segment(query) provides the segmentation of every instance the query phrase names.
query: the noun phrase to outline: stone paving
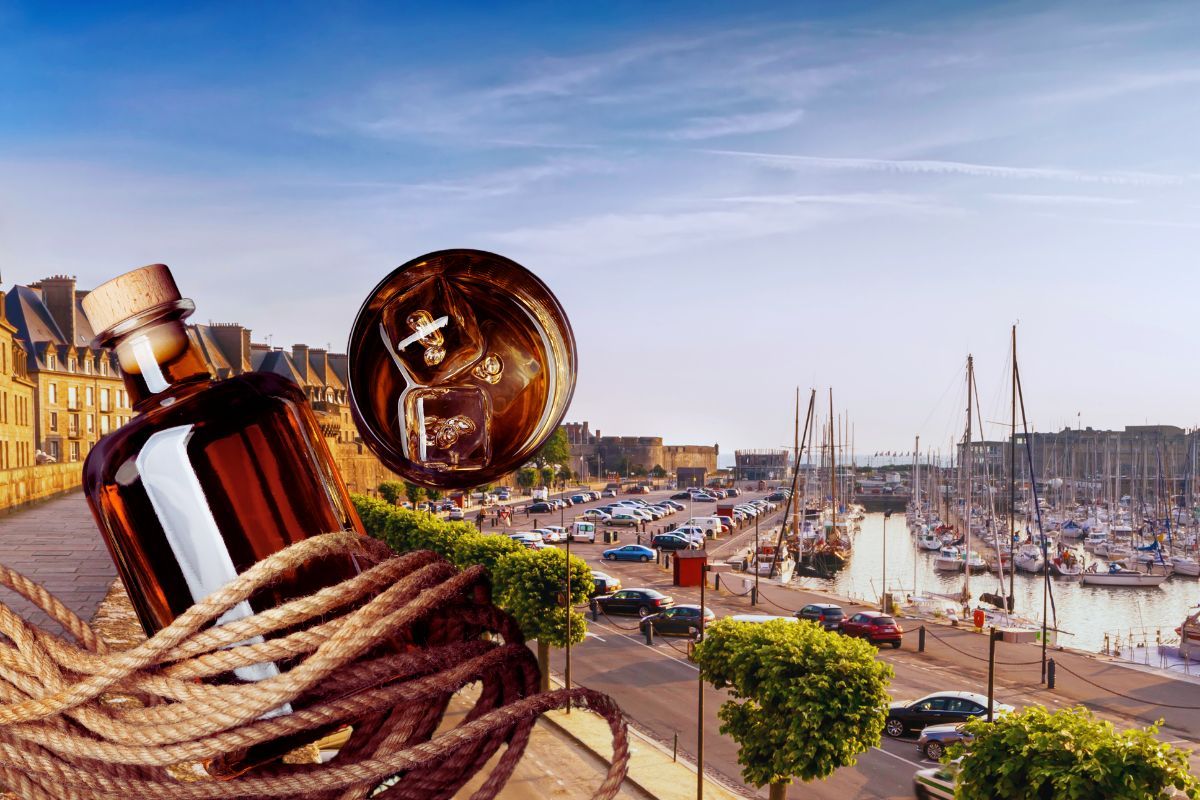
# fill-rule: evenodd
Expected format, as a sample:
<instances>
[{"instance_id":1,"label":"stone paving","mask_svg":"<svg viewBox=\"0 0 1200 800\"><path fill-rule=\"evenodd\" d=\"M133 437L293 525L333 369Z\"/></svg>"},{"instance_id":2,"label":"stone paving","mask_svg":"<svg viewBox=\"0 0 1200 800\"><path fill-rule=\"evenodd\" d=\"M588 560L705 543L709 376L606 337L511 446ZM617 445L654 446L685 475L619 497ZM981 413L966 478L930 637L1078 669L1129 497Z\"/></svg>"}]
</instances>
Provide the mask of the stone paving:
<instances>
[{"instance_id":1,"label":"stone paving","mask_svg":"<svg viewBox=\"0 0 1200 800\"><path fill-rule=\"evenodd\" d=\"M116 576L115 568L81 491L76 492L0 515L0 562L44 586L84 620L91 620ZM0 599L24 618L55 632L59 631L40 610L36 610L29 602L7 589L0 587Z\"/></svg>"}]
</instances>

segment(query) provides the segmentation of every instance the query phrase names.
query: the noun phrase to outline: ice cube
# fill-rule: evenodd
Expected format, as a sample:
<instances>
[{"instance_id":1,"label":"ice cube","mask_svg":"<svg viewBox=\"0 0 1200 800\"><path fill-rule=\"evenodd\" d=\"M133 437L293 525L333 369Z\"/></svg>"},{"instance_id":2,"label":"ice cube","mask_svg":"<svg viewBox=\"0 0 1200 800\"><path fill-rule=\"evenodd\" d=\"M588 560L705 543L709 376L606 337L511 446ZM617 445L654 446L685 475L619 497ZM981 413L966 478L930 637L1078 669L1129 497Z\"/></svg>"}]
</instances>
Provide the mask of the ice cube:
<instances>
[{"instance_id":1,"label":"ice cube","mask_svg":"<svg viewBox=\"0 0 1200 800\"><path fill-rule=\"evenodd\" d=\"M517 398L522 394L542 371L539 360L505 327L485 323L484 334L487 340L486 355L472 368L470 382L485 390L490 396L494 415L503 415Z\"/></svg>"},{"instance_id":2,"label":"ice cube","mask_svg":"<svg viewBox=\"0 0 1200 800\"><path fill-rule=\"evenodd\" d=\"M406 457L426 468L438 470L466 470L483 468L490 462L491 403L487 394L478 387L466 385L416 388L405 392L400 401L400 413L405 426Z\"/></svg>"},{"instance_id":3,"label":"ice cube","mask_svg":"<svg viewBox=\"0 0 1200 800\"><path fill-rule=\"evenodd\" d=\"M410 385L440 385L472 366L483 357L483 337L465 297L442 277L436 276L418 284L407 292L391 300L382 311L381 332Z\"/></svg>"}]
</instances>

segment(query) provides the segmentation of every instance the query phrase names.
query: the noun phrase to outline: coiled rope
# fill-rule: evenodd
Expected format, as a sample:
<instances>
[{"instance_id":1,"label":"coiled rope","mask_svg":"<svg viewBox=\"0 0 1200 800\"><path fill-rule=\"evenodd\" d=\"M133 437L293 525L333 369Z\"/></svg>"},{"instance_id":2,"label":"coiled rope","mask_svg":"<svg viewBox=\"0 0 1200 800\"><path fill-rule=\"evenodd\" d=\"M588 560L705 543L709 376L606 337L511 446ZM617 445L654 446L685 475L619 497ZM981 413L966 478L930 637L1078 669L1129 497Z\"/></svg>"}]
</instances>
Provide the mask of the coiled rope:
<instances>
[{"instance_id":1,"label":"coiled rope","mask_svg":"<svg viewBox=\"0 0 1200 800\"><path fill-rule=\"evenodd\" d=\"M233 798L295 798L299 800L431 800L451 797L507 745L472 800L490 800L503 788L521 757L538 715L570 705L597 713L609 723L615 748L611 768L593 798L608 800L621 788L628 758L626 725L617 705L607 696L582 688L537 694L538 667L513 619L491 603L486 571L480 566L461 571L427 550L396 557L383 543L352 533L332 533L307 539L261 561L141 644L119 652L108 647L92 628L38 584L0 565L0 582L35 603L75 639L75 644L32 625L0 603L0 690L0 785L26 800L213 800ZM303 744L350 725L354 734L329 765L288 765L277 761L230 780L182 781L177 765L202 763L285 737ZM353 578L243 619L212 626L222 614L299 567L350 555L364 568ZM475 683L481 687L475 705L458 726L438 732L453 694ZM234 669L269 662L286 662L287 670L251 684L228 677ZM287 705L292 713L270 713Z\"/></svg>"}]
</instances>

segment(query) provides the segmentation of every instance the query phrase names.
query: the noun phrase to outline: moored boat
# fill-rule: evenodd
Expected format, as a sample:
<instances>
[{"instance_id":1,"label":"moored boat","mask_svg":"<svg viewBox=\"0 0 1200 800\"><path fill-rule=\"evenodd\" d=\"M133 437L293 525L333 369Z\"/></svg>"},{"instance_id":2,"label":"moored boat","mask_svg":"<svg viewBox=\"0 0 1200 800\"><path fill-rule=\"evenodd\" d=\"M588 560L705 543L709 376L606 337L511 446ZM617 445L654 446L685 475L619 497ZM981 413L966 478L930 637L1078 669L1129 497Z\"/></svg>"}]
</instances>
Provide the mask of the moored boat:
<instances>
[{"instance_id":1,"label":"moored boat","mask_svg":"<svg viewBox=\"0 0 1200 800\"><path fill-rule=\"evenodd\" d=\"M1098 570L1094 572L1085 570L1080 578L1085 585L1135 587L1153 587L1161 585L1169 576L1165 574L1154 575L1122 567L1115 563L1110 563L1107 570Z\"/></svg>"}]
</instances>

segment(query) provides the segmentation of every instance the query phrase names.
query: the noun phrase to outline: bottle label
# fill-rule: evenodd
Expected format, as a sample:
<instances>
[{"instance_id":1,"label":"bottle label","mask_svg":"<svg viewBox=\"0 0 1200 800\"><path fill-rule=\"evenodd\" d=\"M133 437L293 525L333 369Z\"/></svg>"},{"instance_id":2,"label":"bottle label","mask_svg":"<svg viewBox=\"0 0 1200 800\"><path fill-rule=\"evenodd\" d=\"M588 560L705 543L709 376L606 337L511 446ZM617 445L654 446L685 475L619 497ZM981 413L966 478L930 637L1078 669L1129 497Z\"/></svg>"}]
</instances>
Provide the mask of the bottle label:
<instances>
[{"instance_id":1,"label":"bottle label","mask_svg":"<svg viewBox=\"0 0 1200 800\"><path fill-rule=\"evenodd\" d=\"M203 599L221 588L238 575L227 547L207 502L199 479L188 456L187 449L193 426L189 424L159 431L150 436L136 459L136 465L146 492L194 601ZM281 673L273 661L236 668L233 673L245 681L259 681ZM254 612L248 602L242 601L219 617L216 625L252 616ZM286 704L263 715L264 718L291 713L290 705ZM261 643L263 637L254 637L239 644Z\"/></svg>"}]
</instances>

